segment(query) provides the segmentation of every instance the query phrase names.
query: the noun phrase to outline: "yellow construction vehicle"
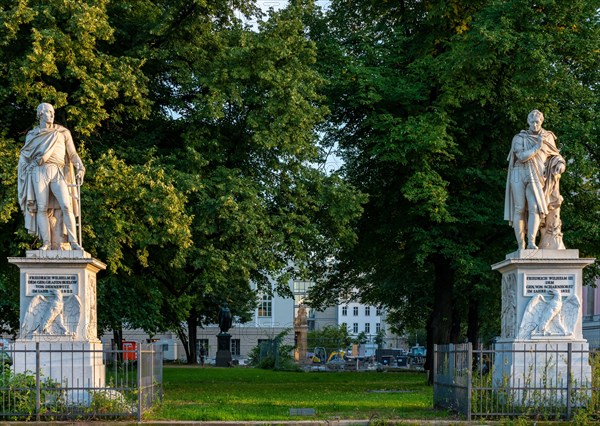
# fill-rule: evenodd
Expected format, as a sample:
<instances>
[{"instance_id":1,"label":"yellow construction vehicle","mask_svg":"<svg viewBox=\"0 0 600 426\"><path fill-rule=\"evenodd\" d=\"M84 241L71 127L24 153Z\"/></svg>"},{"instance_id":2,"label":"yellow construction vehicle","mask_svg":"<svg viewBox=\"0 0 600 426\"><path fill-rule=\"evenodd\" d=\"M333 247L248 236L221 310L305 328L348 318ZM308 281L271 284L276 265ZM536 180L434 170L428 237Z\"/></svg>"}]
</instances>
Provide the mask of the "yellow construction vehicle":
<instances>
[{"instance_id":1,"label":"yellow construction vehicle","mask_svg":"<svg viewBox=\"0 0 600 426\"><path fill-rule=\"evenodd\" d=\"M312 362L316 364L323 364L332 362L339 362L345 360L345 352L340 350L336 351L332 351L328 356L326 351L324 347L315 347L312 358Z\"/></svg>"},{"instance_id":2,"label":"yellow construction vehicle","mask_svg":"<svg viewBox=\"0 0 600 426\"><path fill-rule=\"evenodd\" d=\"M327 354L325 348L323 347L315 347L312 358L312 362L316 364L323 364L325 363L327 358Z\"/></svg>"},{"instance_id":3,"label":"yellow construction vehicle","mask_svg":"<svg viewBox=\"0 0 600 426\"><path fill-rule=\"evenodd\" d=\"M336 361L340 360L344 361L345 359L345 352L343 351L332 351L327 359L327 363L328 363L335 360Z\"/></svg>"}]
</instances>

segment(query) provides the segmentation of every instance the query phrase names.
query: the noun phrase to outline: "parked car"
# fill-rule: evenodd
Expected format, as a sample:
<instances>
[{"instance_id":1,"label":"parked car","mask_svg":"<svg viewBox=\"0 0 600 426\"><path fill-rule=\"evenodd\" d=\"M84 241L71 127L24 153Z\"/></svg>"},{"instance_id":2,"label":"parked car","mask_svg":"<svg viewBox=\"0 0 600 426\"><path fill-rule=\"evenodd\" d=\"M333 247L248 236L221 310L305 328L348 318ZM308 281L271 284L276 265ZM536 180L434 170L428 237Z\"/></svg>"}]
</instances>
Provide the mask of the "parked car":
<instances>
[{"instance_id":1,"label":"parked car","mask_svg":"<svg viewBox=\"0 0 600 426\"><path fill-rule=\"evenodd\" d=\"M390 366L395 366L396 364L396 358L392 355L384 355L382 356L381 357L381 362L383 365Z\"/></svg>"}]
</instances>

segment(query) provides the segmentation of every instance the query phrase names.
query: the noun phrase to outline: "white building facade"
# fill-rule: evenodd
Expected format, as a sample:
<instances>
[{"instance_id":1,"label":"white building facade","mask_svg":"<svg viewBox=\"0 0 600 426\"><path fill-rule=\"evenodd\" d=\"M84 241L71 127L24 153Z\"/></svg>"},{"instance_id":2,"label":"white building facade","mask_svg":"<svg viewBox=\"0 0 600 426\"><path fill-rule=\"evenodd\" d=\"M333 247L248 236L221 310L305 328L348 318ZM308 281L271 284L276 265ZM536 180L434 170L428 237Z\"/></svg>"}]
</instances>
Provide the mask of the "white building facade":
<instances>
[{"instance_id":1,"label":"white building facade","mask_svg":"<svg viewBox=\"0 0 600 426\"><path fill-rule=\"evenodd\" d=\"M584 286L582 290L582 329L583 337L588 341L590 349L596 349L600 348L600 287L600 280L596 282L597 287Z\"/></svg>"}]
</instances>

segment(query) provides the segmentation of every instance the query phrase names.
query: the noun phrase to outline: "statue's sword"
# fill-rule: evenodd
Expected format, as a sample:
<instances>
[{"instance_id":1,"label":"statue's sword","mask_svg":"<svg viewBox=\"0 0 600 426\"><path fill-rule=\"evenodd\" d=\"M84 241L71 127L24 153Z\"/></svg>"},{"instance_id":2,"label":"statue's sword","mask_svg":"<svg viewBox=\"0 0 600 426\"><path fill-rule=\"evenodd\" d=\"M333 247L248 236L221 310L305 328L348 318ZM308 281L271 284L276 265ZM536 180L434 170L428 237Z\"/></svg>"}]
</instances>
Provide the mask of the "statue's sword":
<instances>
[{"instance_id":1,"label":"statue's sword","mask_svg":"<svg viewBox=\"0 0 600 426\"><path fill-rule=\"evenodd\" d=\"M78 222L77 224L78 228L78 244L83 248L82 239L82 225L81 218L82 214L81 197L81 190L80 192L81 184L81 180L75 177L76 184L69 184L66 186L76 188L76 194L72 195L77 201L79 207Z\"/></svg>"},{"instance_id":2,"label":"statue's sword","mask_svg":"<svg viewBox=\"0 0 600 426\"><path fill-rule=\"evenodd\" d=\"M81 186L81 180L76 178L77 192L77 196L79 205L78 226L78 236L79 244L82 248L83 247L82 238L82 224L81 220L82 215L81 194L80 190Z\"/></svg>"}]
</instances>

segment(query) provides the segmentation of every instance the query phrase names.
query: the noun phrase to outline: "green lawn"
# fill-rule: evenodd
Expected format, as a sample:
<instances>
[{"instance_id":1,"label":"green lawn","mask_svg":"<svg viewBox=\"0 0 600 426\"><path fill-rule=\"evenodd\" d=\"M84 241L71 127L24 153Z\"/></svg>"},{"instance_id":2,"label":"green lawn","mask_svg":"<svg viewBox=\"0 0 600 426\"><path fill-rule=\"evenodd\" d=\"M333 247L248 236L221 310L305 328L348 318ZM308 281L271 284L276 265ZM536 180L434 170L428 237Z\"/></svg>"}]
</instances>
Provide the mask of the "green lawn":
<instances>
[{"instance_id":1,"label":"green lawn","mask_svg":"<svg viewBox=\"0 0 600 426\"><path fill-rule=\"evenodd\" d=\"M433 387L427 385L425 373L331 372L280 372L240 367L232 368L165 366L163 379L164 389L163 403L144 415L144 420L187 420L206 421L210 420L233 421L253 420L352 419L368 419L375 415L378 419L420 419L447 418L446 412L432 410ZM316 415L307 417L290 415L290 408L314 408Z\"/></svg>"}]
</instances>

